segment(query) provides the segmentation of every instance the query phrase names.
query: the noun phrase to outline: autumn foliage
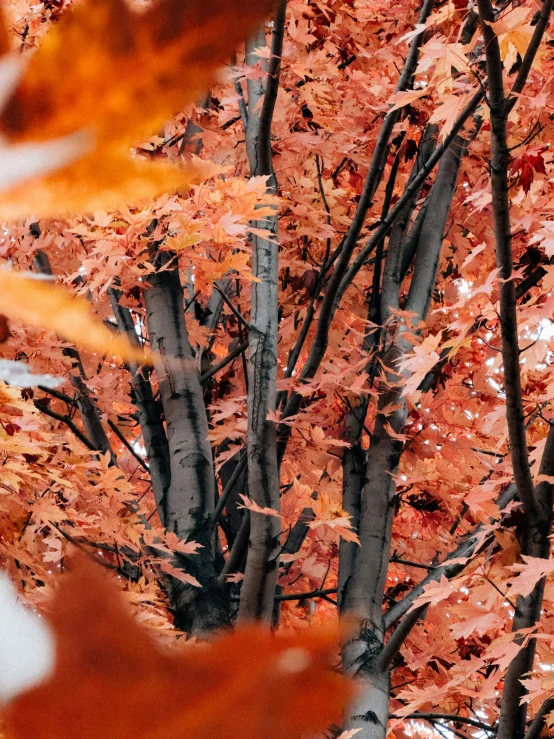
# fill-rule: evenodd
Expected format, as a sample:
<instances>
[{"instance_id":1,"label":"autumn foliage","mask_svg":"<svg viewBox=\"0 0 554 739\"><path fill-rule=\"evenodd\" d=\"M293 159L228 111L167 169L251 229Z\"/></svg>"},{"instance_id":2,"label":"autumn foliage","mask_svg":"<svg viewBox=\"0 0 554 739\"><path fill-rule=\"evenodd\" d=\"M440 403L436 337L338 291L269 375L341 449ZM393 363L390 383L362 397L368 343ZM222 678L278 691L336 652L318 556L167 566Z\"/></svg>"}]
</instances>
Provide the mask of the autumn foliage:
<instances>
[{"instance_id":1,"label":"autumn foliage","mask_svg":"<svg viewBox=\"0 0 554 739\"><path fill-rule=\"evenodd\" d=\"M49 619L58 641L55 672L3 709L8 739L210 737L289 738L318 733L361 739L452 736L530 739L550 735L554 722L554 564L550 556L554 486L554 209L552 0L512 2L449 0L287 0L50 1L9 0L0 37L0 188L0 559L26 604Z\"/></svg>"}]
</instances>

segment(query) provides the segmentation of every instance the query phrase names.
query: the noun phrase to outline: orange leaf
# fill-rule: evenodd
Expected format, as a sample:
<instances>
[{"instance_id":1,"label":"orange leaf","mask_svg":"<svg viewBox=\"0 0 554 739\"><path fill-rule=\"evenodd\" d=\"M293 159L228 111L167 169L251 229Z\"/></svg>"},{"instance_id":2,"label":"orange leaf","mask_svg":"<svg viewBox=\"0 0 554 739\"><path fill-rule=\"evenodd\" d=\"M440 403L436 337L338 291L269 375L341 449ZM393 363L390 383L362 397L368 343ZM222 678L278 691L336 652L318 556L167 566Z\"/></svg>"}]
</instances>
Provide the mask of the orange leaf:
<instances>
[{"instance_id":1,"label":"orange leaf","mask_svg":"<svg viewBox=\"0 0 554 739\"><path fill-rule=\"evenodd\" d=\"M159 169L156 176L149 167L142 175L131 161L129 147L140 143L141 137L151 134L175 113L191 102L213 82L217 70L258 25L273 4L273 0L213 0L209 3L198 0L160 0L144 13L132 12L124 0L89 0L65 11L61 18L45 36L38 50L31 58L24 78L2 113L0 127L10 140L35 142L58 137L89 128L96 139L96 150L80 164L70 166L50 178L48 186L63 189L49 198L25 189L34 208L47 212L82 206L91 208L87 195L95 193L94 206L99 207L132 197L145 197L175 185L175 173ZM130 192L119 193L122 178L133 181ZM80 191L72 191L76 181L82 186L83 177L88 188L84 198ZM190 179L189 175L181 173L182 181Z\"/></svg>"},{"instance_id":2,"label":"orange leaf","mask_svg":"<svg viewBox=\"0 0 554 739\"><path fill-rule=\"evenodd\" d=\"M31 213L38 218L59 216L65 217L72 212L94 212L100 210L109 210L128 203L146 200L163 192L172 192L186 189L197 177L196 170L190 165L178 166L160 161L152 162L132 157L128 149L124 152L110 145L110 152L99 158L97 150L75 161L71 165L40 178L29 179L0 194L0 218L7 220L24 219ZM68 139L56 139L52 142L39 145L32 148L49 155L48 147L57 145L60 149ZM29 143L8 150L17 156L18 149L30 148Z\"/></svg>"},{"instance_id":3,"label":"orange leaf","mask_svg":"<svg viewBox=\"0 0 554 739\"><path fill-rule=\"evenodd\" d=\"M86 560L77 561L70 575L63 576L50 619L56 636L57 653L55 671L47 681L15 699L5 710L7 739L168 739L210 739L235 736L244 739L299 739L304 733L319 731L340 717L341 711L353 693L349 682L331 669L337 634L312 628L297 634L275 634L258 626L244 626L209 644L195 645L176 655L161 650L131 617L122 598L105 573Z\"/></svg>"},{"instance_id":4,"label":"orange leaf","mask_svg":"<svg viewBox=\"0 0 554 739\"><path fill-rule=\"evenodd\" d=\"M85 349L117 356L123 359L145 362L144 354L139 348L135 347L122 335L114 334L97 318L92 314L88 302L83 298L75 297L65 289L45 279L40 279L16 272L0 271L0 312L11 320L56 331L60 336Z\"/></svg>"},{"instance_id":5,"label":"orange leaf","mask_svg":"<svg viewBox=\"0 0 554 739\"><path fill-rule=\"evenodd\" d=\"M277 517L280 518L281 514L276 510L272 508L268 507L261 507L254 501L245 495L241 494L240 497L243 503L237 506L240 509L246 509L259 514Z\"/></svg>"},{"instance_id":6,"label":"orange leaf","mask_svg":"<svg viewBox=\"0 0 554 739\"><path fill-rule=\"evenodd\" d=\"M521 555L523 562L511 565L509 569L519 574L512 580L510 592L512 594L516 593L526 598L532 592L537 582L546 576L551 575L554 570L554 560L550 559L543 559L525 555Z\"/></svg>"}]
</instances>

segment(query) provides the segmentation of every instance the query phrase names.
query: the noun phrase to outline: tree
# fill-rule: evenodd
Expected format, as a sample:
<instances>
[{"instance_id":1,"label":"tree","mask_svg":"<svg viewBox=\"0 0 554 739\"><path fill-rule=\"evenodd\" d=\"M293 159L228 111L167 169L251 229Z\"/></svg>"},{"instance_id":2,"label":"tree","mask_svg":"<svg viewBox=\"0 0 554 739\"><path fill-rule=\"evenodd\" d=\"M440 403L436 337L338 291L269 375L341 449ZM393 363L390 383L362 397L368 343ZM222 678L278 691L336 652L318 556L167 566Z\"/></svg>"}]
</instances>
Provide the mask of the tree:
<instances>
[{"instance_id":1,"label":"tree","mask_svg":"<svg viewBox=\"0 0 554 739\"><path fill-rule=\"evenodd\" d=\"M343 619L352 629L342 644L342 667L359 685L358 697L345 716L344 729L362 739L409 736L408 727L425 735L539 737L554 723L551 677L552 597L550 546L554 468L552 417L552 167L551 0L518 3L355 0L291 0L277 3L269 24L237 2L239 24L223 2L209 11L193 2L185 12L162 0L143 16L116 3L62 10L55 4L10 7L7 41L39 49L2 111L1 127L12 145L78 135L87 124L96 130L97 148L48 177L23 183L0 196L5 225L1 257L19 269L54 275L85 302L68 301L63 320L54 298L60 288L9 276L0 304L6 359L28 361L34 371L66 380L63 392L46 378L34 389L1 388L6 500L2 504L4 562L31 604L41 605L72 544L117 572L137 612L159 631L171 625L204 639L238 621L254 619L275 627ZM213 84L213 68L236 50L224 79ZM105 321L97 336L88 307ZM91 72L82 60L101 59Z\"/></svg>"}]
</instances>

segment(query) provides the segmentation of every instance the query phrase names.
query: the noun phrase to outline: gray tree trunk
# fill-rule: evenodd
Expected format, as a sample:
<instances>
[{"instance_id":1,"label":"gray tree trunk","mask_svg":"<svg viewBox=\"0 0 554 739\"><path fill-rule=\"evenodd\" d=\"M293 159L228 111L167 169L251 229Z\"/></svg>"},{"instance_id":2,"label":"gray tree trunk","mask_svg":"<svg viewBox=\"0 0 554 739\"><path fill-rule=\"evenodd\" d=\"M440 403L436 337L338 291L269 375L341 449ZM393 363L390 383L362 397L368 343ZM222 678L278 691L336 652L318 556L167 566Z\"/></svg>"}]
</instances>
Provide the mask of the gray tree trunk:
<instances>
[{"instance_id":1,"label":"gray tree trunk","mask_svg":"<svg viewBox=\"0 0 554 739\"><path fill-rule=\"evenodd\" d=\"M249 338L248 381L248 488L250 496L259 506L280 510L279 472L275 421L268 419L268 414L276 410L277 355L278 351L278 266L277 215L255 223L256 227L268 230L271 235L268 239L252 236L253 272L260 282L252 282L252 293ZM280 518L252 512L250 518L250 540L244 580L240 597L239 617L245 619L258 619L270 622L272 618L277 579L280 544ZM273 31L273 38L265 85L258 80L248 80L248 124L246 134L246 143L251 175L269 175L268 192L276 192L276 183L272 165L271 144L271 123L278 87L286 8L286 2L281 1L278 6ZM258 61L256 49L266 45L264 30L247 43L246 63L252 65Z\"/></svg>"},{"instance_id":2,"label":"gray tree trunk","mask_svg":"<svg viewBox=\"0 0 554 739\"><path fill-rule=\"evenodd\" d=\"M201 388L188 338L184 314L183 292L177 268L170 268L156 272L149 279L150 286L144 293L151 346L156 353L155 365L167 430L170 483L161 505L164 526L184 541L194 540L203 546L191 557L183 557L183 569L196 577L202 588L193 587L176 580L173 584L172 601L176 609L176 624L190 633L207 632L219 627L228 620L228 612L223 592L218 584L215 566L215 544L211 517L215 504L215 485L211 447L208 440L208 422ZM172 254L164 253L157 260L157 268L165 266L172 258Z\"/></svg>"},{"instance_id":3,"label":"gray tree trunk","mask_svg":"<svg viewBox=\"0 0 554 739\"><path fill-rule=\"evenodd\" d=\"M339 596L342 612L354 617L358 626L357 633L342 648L344 669L359 680L360 689L357 700L348 713L345 728L360 730L356 735L360 739L385 739L388 725L390 696L389 669L390 657L384 659L385 637L386 632L383 608L387 572L391 553L395 487L393 476L397 471L403 444L394 436L401 432L408 415L397 364L413 346L404 337L405 328L399 324L389 329L388 348L381 359L387 369L387 385L380 396L377 415L366 462L365 479L361 494L359 520L360 545L343 565L339 580ZM416 312L418 318L425 319L436 279L445 226L455 189L462 157L465 150L465 142L459 138L444 155L428 199L429 203L422 226L415 267L406 307ZM387 254L384 271L388 281L381 309L382 316L389 316L391 307L397 307L402 276L395 265L401 264L402 239ZM386 417L380 412L388 406L397 409ZM355 513L355 500L347 499L346 503ZM396 274L396 294L391 289L392 277Z\"/></svg>"}]
</instances>

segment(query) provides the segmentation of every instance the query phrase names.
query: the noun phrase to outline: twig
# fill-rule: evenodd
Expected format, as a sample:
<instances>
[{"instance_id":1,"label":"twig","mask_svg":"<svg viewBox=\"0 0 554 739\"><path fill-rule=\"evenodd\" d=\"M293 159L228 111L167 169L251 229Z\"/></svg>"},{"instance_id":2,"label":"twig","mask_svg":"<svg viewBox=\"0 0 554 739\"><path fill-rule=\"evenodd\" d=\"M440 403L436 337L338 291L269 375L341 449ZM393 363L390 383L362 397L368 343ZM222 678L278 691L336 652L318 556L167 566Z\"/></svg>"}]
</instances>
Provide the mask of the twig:
<instances>
[{"instance_id":1,"label":"twig","mask_svg":"<svg viewBox=\"0 0 554 739\"><path fill-rule=\"evenodd\" d=\"M149 467L144 461L137 453L114 422L110 419L108 419L108 423L109 427L113 430L116 435L140 465L146 472L151 471Z\"/></svg>"},{"instance_id":2,"label":"twig","mask_svg":"<svg viewBox=\"0 0 554 739\"><path fill-rule=\"evenodd\" d=\"M432 720L447 721L455 723L460 723L479 728L490 733L495 733L495 728L481 721L467 717L461 716L454 714L433 713L423 712L415 712L401 718L405 720L416 720L420 719L425 720ZM400 718L396 716L392 716L392 718Z\"/></svg>"},{"instance_id":3,"label":"twig","mask_svg":"<svg viewBox=\"0 0 554 739\"><path fill-rule=\"evenodd\" d=\"M236 484L240 476L246 467L247 463L247 456L244 452L236 465L234 470L223 491L211 516L211 522L213 527L216 524L227 502L229 496Z\"/></svg>"},{"instance_id":4,"label":"twig","mask_svg":"<svg viewBox=\"0 0 554 739\"><path fill-rule=\"evenodd\" d=\"M60 391L40 385L37 385L38 389L46 393L47 393L65 403L69 405L76 405L76 400L70 396Z\"/></svg>"},{"instance_id":5,"label":"twig","mask_svg":"<svg viewBox=\"0 0 554 739\"><path fill-rule=\"evenodd\" d=\"M235 307L224 292L224 291L220 289L218 285L214 284L214 288L221 296L223 300L240 323L244 325L248 330L257 331L259 330L250 324Z\"/></svg>"},{"instance_id":6,"label":"twig","mask_svg":"<svg viewBox=\"0 0 554 739\"><path fill-rule=\"evenodd\" d=\"M66 425L85 446L91 451L98 451L94 445L69 417L59 414L47 407L44 403L39 400L34 400L34 406L46 415Z\"/></svg>"},{"instance_id":7,"label":"twig","mask_svg":"<svg viewBox=\"0 0 554 739\"><path fill-rule=\"evenodd\" d=\"M248 348L248 341L243 341L233 350L217 364L212 366L209 370L200 377L200 384L203 385L214 375L242 353Z\"/></svg>"}]
</instances>

